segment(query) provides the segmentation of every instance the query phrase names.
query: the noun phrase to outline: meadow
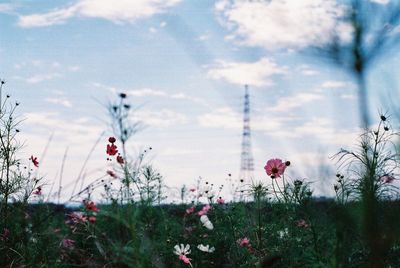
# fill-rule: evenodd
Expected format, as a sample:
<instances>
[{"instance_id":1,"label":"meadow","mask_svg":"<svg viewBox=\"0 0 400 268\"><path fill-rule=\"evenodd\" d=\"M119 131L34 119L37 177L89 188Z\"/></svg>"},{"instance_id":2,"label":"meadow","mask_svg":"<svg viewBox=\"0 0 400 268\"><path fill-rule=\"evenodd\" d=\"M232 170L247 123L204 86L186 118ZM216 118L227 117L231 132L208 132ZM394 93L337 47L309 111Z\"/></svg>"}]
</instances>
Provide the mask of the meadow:
<instances>
[{"instance_id":1,"label":"meadow","mask_svg":"<svg viewBox=\"0 0 400 268\"><path fill-rule=\"evenodd\" d=\"M333 187L336 194L335 198L314 198L311 184L305 179L288 178L285 173L294 165L289 161L275 158L265 160L265 178L248 182L240 181L236 184L231 202L221 195L221 187L200 179L195 188L181 188L181 204L169 204L166 200L168 193L161 174L154 167L143 162L144 154L131 158L125 146L138 127L127 122L127 112L131 108L122 92L115 103L109 105L109 111L113 124L113 133L103 141L107 161L113 163L113 169L107 170L105 175L86 186L83 190L73 196L81 201L81 205L74 207L44 202L47 189L43 186L43 178L37 176L35 169L39 167L41 159L34 155L27 161L19 159L18 154L21 146L18 140L19 124L17 109L19 105L6 95L0 110L1 125L0 134L1 168L0 191L1 205L0 239L0 267L358 267L400 267L400 204L398 200L398 189L394 186L399 162L398 153L397 134L389 122L388 116L381 114L379 123L375 129L366 129L355 143L355 150L340 149L334 158L339 164ZM94 192L101 192L102 199L93 200Z\"/></svg>"}]
</instances>

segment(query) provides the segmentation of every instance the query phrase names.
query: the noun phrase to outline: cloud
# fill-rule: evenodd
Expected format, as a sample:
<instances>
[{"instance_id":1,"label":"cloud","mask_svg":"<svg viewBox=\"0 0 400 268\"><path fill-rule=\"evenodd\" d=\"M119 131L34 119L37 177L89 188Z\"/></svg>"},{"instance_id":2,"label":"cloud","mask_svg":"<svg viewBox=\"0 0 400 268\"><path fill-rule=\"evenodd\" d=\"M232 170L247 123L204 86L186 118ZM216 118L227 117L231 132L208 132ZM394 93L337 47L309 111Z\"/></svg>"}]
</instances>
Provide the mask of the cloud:
<instances>
[{"instance_id":1,"label":"cloud","mask_svg":"<svg viewBox=\"0 0 400 268\"><path fill-rule=\"evenodd\" d=\"M232 62L220 60L216 61L216 63L210 67L207 74L209 78L217 80L224 80L230 83L235 84L242 85L247 84L258 87L265 86L270 86L274 84L271 78L273 75L282 74L286 73L286 68L278 66L275 62L267 58L261 58L259 61L250 63L246 62Z\"/></svg>"},{"instance_id":2,"label":"cloud","mask_svg":"<svg viewBox=\"0 0 400 268\"><path fill-rule=\"evenodd\" d=\"M338 20L345 15L345 9L334 0L310 0L294 1L290 0L270 1L252 1L230 0L220 0L215 4L215 9L219 17L220 22L232 33L225 38L235 41L239 44L254 47L261 47L268 50L277 49L301 49L309 46L322 45L328 43L336 32L340 33L341 40L345 41L350 39L351 35L351 27Z\"/></svg>"},{"instance_id":3,"label":"cloud","mask_svg":"<svg viewBox=\"0 0 400 268\"><path fill-rule=\"evenodd\" d=\"M187 116L184 114L178 113L174 111L167 109L162 109L157 111L147 110L140 110L136 111L133 115L133 119L142 122L145 126L149 126L159 128L163 128L171 126L181 125L187 123Z\"/></svg>"},{"instance_id":4,"label":"cloud","mask_svg":"<svg viewBox=\"0 0 400 268\"><path fill-rule=\"evenodd\" d=\"M26 82L32 84L34 84L49 80L52 80L56 78L60 77L62 76L58 73L49 73L47 74L37 74L30 77L26 79Z\"/></svg>"},{"instance_id":5,"label":"cloud","mask_svg":"<svg viewBox=\"0 0 400 268\"><path fill-rule=\"evenodd\" d=\"M65 98L46 98L45 101L51 103L63 106L68 108L73 106L72 105L71 102Z\"/></svg>"},{"instance_id":6,"label":"cloud","mask_svg":"<svg viewBox=\"0 0 400 268\"><path fill-rule=\"evenodd\" d=\"M384 5L388 4L390 1L391 0L370 0L371 2Z\"/></svg>"},{"instance_id":7,"label":"cloud","mask_svg":"<svg viewBox=\"0 0 400 268\"><path fill-rule=\"evenodd\" d=\"M304 106L305 104L323 99L321 95L313 93L300 93L294 95L280 98L275 106L268 108L269 111L276 112L286 112L293 109Z\"/></svg>"},{"instance_id":8,"label":"cloud","mask_svg":"<svg viewBox=\"0 0 400 268\"><path fill-rule=\"evenodd\" d=\"M306 76L311 76L319 74L319 72L317 70L313 69L309 66L305 64L301 65L297 68L297 69L300 73Z\"/></svg>"},{"instance_id":9,"label":"cloud","mask_svg":"<svg viewBox=\"0 0 400 268\"><path fill-rule=\"evenodd\" d=\"M59 8L46 13L25 15L19 17L18 25L21 27L42 27L66 23L65 22L69 19L77 16L93 18L99 18L109 20L115 23L132 23L137 20L153 16L153 15L163 13L169 8L173 7L181 1L179 0L134 0L136 1L126 0L113 1L111 0L78 0L76 3L64 8Z\"/></svg>"},{"instance_id":10,"label":"cloud","mask_svg":"<svg viewBox=\"0 0 400 268\"><path fill-rule=\"evenodd\" d=\"M0 13L7 13L13 11L15 8L15 6L10 3L0 3Z\"/></svg>"},{"instance_id":11,"label":"cloud","mask_svg":"<svg viewBox=\"0 0 400 268\"><path fill-rule=\"evenodd\" d=\"M325 81L321 86L322 88L331 89L343 88L348 87L348 83L341 81Z\"/></svg>"},{"instance_id":12,"label":"cloud","mask_svg":"<svg viewBox=\"0 0 400 268\"><path fill-rule=\"evenodd\" d=\"M156 90L149 88L144 88L142 89L134 90L130 90L126 92L128 95L133 96L139 97L150 96L165 96L167 95L164 91Z\"/></svg>"},{"instance_id":13,"label":"cloud","mask_svg":"<svg viewBox=\"0 0 400 268\"><path fill-rule=\"evenodd\" d=\"M240 131L243 127L243 114L236 112L230 107L222 107L224 108L219 108L209 113L204 114L197 117L198 124L203 127L214 128L235 129ZM275 130L281 128L284 123L294 120L296 118L288 117L271 117L260 115L252 116L251 123L251 129L258 131L270 131Z\"/></svg>"}]
</instances>

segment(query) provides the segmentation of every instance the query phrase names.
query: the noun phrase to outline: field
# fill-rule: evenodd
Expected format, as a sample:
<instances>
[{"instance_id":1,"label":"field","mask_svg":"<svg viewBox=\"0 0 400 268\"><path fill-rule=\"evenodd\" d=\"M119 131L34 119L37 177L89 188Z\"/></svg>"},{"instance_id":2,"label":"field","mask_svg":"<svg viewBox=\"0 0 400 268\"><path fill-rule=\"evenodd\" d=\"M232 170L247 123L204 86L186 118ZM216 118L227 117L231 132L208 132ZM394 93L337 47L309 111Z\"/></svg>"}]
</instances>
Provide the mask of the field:
<instances>
[{"instance_id":1,"label":"field","mask_svg":"<svg viewBox=\"0 0 400 268\"><path fill-rule=\"evenodd\" d=\"M123 101L117 106L111 106L110 113L117 124L116 137L109 137L104 149L109 161L114 161L114 168L73 196L81 201L81 205L73 207L44 203L44 187L34 171L40 164L40 160L32 155L30 159L30 167L23 166L17 159L16 127L13 115L16 105L3 112L2 147L1 214L0 237L1 267L241 267L400 267L400 206L397 189L394 184L398 161L394 139L398 136L391 128L385 115L381 115L377 130L367 130L360 137L358 151L340 150L336 156L345 174L336 174L336 183L332 186L336 194L334 199L314 198L310 183L305 180L290 180L284 175L292 166L291 162L276 158L267 160L264 168L268 179L250 183L243 181L237 182L232 201L227 202L221 195L222 186L218 187L206 181L199 180L196 188L181 188L181 204L168 204L165 198L168 193L161 175L150 165L142 164L143 156L139 156L135 161L129 161L125 148L130 128L125 124L123 111L126 107ZM102 193L102 198L95 201L91 198L96 191ZM120 94L119 98L124 100L127 96Z\"/></svg>"}]
</instances>

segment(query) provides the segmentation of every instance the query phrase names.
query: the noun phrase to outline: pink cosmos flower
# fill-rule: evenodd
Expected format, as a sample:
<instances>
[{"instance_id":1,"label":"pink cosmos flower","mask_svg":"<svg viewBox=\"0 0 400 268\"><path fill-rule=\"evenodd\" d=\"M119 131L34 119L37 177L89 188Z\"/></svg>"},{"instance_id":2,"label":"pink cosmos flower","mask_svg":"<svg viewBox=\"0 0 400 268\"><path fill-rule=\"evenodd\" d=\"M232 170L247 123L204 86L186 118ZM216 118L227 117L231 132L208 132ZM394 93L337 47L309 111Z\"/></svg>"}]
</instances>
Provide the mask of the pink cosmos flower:
<instances>
[{"instance_id":1,"label":"pink cosmos flower","mask_svg":"<svg viewBox=\"0 0 400 268\"><path fill-rule=\"evenodd\" d=\"M188 215L193 213L195 209L195 206L193 206L187 209L186 210L186 214Z\"/></svg>"},{"instance_id":2,"label":"pink cosmos flower","mask_svg":"<svg viewBox=\"0 0 400 268\"><path fill-rule=\"evenodd\" d=\"M206 215L211 208L212 207L208 204L204 206L198 213L199 217L200 216Z\"/></svg>"},{"instance_id":3,"label":"pink cosmos flower","mask_svg":"<svg viewBox=\"0 0 400 268\"><path fill-rule=\"evenodd\" d=\"M296 221L296 225L299 227L308 228L309 226L309 224L303 219L299 219L301 220Z\"/></svg>"},{"instance_id":4,"label":"pink cosmos flower","mask_svg":"<svg viewBox=\"0 0 400 268\"><path fill-rule=\"evenodd\" d=\"M286 168L286 164L280 159L271 159L269 160L268 160L264 168L268 176L270 176L273 178L281 177L282 176Z\"/></svg>"},{"instance_id":5,"label":"pink cosmos flower","mask_svg":"<svg viewBox=\"0 0 400 268\"><path fill-rule=\"evenodd\" d=\"M190 258L189 258L185 255L179 255L179 259L185 263L186 264L187 264L191 265Z\"/></svg>"},{"instance_id":6,"label":"pink cosmos flower","mask_svg":"<svg viewBox=\"0 0 400 268\"><path fill-rule=\"evenodd\" d=\"M225 202L225 200L221 197L220 197L217 199L217 203L220 204L224 204Z\"/></svg>"},{"instance_id":7,"label":"pink cosmos flower","mask_svg":"<svg viewBox=\"0 0 400 268\"><path fill-rule=\"evenodd\" d=\"M250 239L249 239L246 237L240 239L236 242L241 246L246 247L250 245Z\"/></svg>"},{"instance_id":8,"label":"pink cosmos flower","mask_svg":"<svg viewBox=\"0 0 400 268\"><path fill-rule=\"evenodd\" d=\"M41 192L42 188L40 186L36 188L35 191L32 192L32 194L36 195L40 195L43 193Z\"/></svg>"},{"instance_id":9,"label":"pink cosmos flower","mask_svg":"<svg viewBox=\"0 0 400 268\"><path fill-rule=\"evenodd\" d=\"M380 177L380 181L384 183L390 183L394 181L395 179L394 177L387 174L387 175L382 176Z\"/></svg>"},{"instance_id":10,"label":"pink cosmos flower","mask_svg":"<svg viewBox=\"0 0 400 268\"><path fill-rule=\"evenodd\" d=\"M114 144L107 144L107 146L106 153L111 156L113 156L117 154L118 153L117 146Z\"/></svg>"},{"instance_id":11,"label":"pink cosmos flower","mask_svg":"<svg viewBox=\"0 0 400 268\"><path fill-rule=\"evenodd\" d=\"M67 239L63 239L61 242L62 247L67 248L72 248L74 245L76 241L75 240Z\"/></svg>"}]
</instances>

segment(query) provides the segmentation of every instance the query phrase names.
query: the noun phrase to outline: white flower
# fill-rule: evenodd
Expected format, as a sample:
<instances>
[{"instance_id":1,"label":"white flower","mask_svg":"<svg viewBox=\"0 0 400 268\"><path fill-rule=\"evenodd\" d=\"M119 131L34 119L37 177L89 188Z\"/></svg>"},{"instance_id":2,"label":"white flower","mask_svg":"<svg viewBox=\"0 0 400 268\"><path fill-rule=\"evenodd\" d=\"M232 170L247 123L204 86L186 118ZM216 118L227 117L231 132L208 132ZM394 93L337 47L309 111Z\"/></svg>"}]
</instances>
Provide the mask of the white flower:
<instances>
[{"instance_id":1,"label":"white flower","mask_svg":"<svg viewBox=\"0 0 400 268\"><path fill-rule=\"evenodd\" d=\"M214 227L212 223L207 216L208 215L202 215L200 218L200 220L204 227L205 227L210 230L213 230Z\"/></svg>"},{"instance_id":2,"label":"white flower","mask_svg":"<svg viewBox=\"0 0 400 268\"><path fill-rule=\"evenodd\" d=\"M279 238L282 239L287 236L289 235L288 228L286 228L283 230L278 231Z\"/></svg>"},{"instance_id":3,"label":"white flower","mask_svg":"<svg viewBox=\"0 0 400 268\"><path fill-rule=\"evenodd\" d=\"M190 249L190 245L188 243L186 246L183 244L179 244L181 245L175 245L174 247L175 251L174 249L174 254L179 255L177 256L183 255L187 255L191 253Z\"/></svg>"},{"instance_id":4,"label":"white flower","mask_svg":"<svg viewBox=\"0 0 400 268\"><path fill-rule=\"evenodd\" d=\"M212 253L216 250L214 249L216 248L212 247L210 249L209 245L203 246L205 245L201 244L197 246L198 249L204 252Z\"/></svg>"}]
</instances>

